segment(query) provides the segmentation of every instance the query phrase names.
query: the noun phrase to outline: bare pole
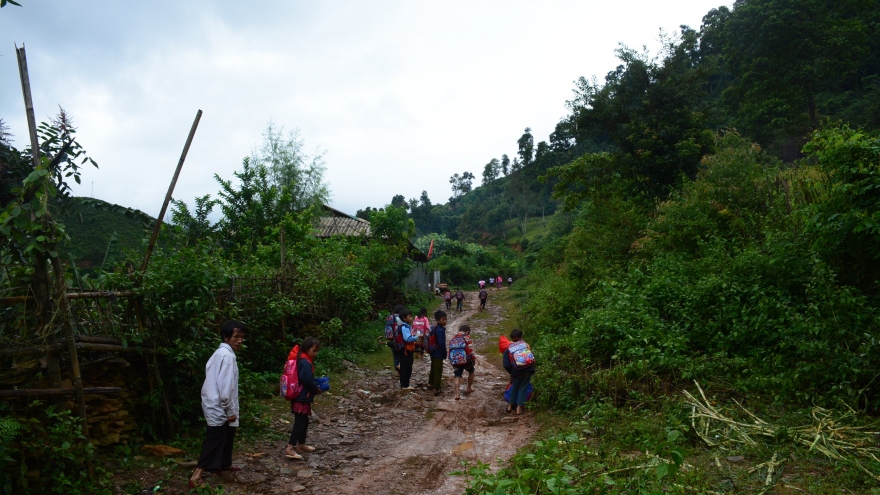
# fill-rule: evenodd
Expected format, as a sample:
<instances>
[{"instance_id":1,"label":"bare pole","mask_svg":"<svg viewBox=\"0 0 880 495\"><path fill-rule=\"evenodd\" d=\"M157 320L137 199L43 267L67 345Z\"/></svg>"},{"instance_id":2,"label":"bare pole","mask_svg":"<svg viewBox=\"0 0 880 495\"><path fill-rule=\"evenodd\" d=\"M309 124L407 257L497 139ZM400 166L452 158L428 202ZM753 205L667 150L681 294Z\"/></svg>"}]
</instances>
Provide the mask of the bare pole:
<instances>
[{"instance_id":1,"label":"bare pole","mask_svg":"<svg viewBox=\"0 0 880 495\"><path fill-rule=\"evenodd\" d=\"M60 317L63 331L67 339L71 370L71 375L74 386L80 420L82 425L82 432L86 443L90 443L88 417L86 410L82 380L75 340L75 333L71 323L69 303L67 299L67 288L63 270L57 255L51 258L51 264L54 272L57 309ZM16 51L24 100L27 116L34 168L38 169L40 165L39 147L35 120L35 116L24 45L19 49L16 45ZM47 290L49 281L46 266L46 259L42 253L37 253L35 272L46 279L39 282L45 283ZM46 321L50 324L54 317L49 318L50 306L42 306L40 313L41 321ZM88 475L90 479L94 479L94 470L91 458L86 459ZM50 362L50 373L52 373L52 366L51 361L58 358L49 353L48 358ZM53 234L52 243L57 242ZM46 223L45 217L41 222Z\"/></svg>"},{"instance_id":2,"label":"bare pole","mask_svg":"<svg viewBox=\"0 0 880 495\"><path fill-rule=\"evenodd\" d=\"M193 123L171 182L158 217L145 254L141 269L141 276L145 273L147 267L165 215L169 204L171 200L174 189L200 120L203 111L199 109Z\"/></svg>"},{"instance_id":3,"label":"bare pole","mask_svg":"<svg viewBox=\"0 0 880 495\"><path fill-rule=\"evenodd\" d=\"M25 45L20 48L16 47L16 51L25 106L32 154L33 165L35 169L40 166L40 154L35 119L35 114L32 99L32 95L29 80L29 76L26 58Z\"/></svg>"}]
</instances>

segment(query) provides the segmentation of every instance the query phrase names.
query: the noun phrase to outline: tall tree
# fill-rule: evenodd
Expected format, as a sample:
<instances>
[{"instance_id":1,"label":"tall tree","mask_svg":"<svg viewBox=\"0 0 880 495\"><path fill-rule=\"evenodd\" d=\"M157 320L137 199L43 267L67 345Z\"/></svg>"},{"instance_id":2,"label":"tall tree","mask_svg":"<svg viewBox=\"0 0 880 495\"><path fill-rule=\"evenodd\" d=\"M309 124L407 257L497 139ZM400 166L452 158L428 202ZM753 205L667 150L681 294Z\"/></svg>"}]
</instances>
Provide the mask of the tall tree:
<instances>
[{"instance_id":1,"label":"tall tree","mask_svg":"<svg viewBox=\"0 0 880 495\"><path fill-rule=\"evenodd\" d=\"M486 186L492 183L498 178L500 170L500 163L498 159L494 158L484 166L484 170L482 176L482 185Z\"/></svg>"},{"instance_id":2,"label":"tall tree","mask_svg":"<svg viewBox=\"0 0 880 495\"><path fill-rule=\"evenodd\" d=\"M402 208L405 210L407 210L409 206L404 196L399 193L392 198L391 205L397 208Z\"/></svg>"},{"instance_id":3,"label":"tall tree","mask_svg":"<svg viewBox=\"0 0 880 495\"><path fill-rule=\"evenodd\" d=\"M318 150L311 156L304 151L305 143L301 137L298 129L285 133L284 127L275 125L271 120L262 135L263 141L259 149L253 149L250 165L256 168L263 167L267 169L271 183L279 187L285 187L291 192L291 208L295 211L300 211L310 206L328 202L329 190L324 180L325 165L323 152Z\"/></svg>"},{"instance_id":4,"label":"tall tree","mask_svg":"<svg viewBox=\"0 0 880 495\"><path fill-rule=\"evenodd\" d=\"M518 154L520 156L521 162L523 167L530 165L532 163L534 152L534 139L531 133L531 129L527 127L524 131L524 133L517 142L519 147Z\"/></svg>"},{"instance_id":5,"label":"tall tree","mask_svg":"<svg viewBox=\"0 0 880 495\"><path fill-rule=\"evenodd\" d=\"M504 176L506 176L509 174L510 160L508 156L509 155L504 154L502 155L501 164L501 170Z\"/></svg>"}]
</instances>

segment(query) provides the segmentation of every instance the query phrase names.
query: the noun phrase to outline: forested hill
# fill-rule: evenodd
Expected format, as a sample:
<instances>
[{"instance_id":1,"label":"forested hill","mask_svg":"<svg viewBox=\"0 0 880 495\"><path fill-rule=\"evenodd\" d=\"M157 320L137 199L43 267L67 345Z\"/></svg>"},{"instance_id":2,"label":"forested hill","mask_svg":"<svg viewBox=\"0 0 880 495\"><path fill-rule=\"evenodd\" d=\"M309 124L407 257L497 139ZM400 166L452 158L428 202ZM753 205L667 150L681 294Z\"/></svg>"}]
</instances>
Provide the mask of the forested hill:
<instances>
[{"instance_id":1,"label":"forested hill","mask_svg":"<svg viewBox=\"0 0 880 495\"><path fill-rule=\"evenodd\" d=\"M117 261L124 260L124 251L131 250L142 253L145 249L144 241L156 220L141 211L113 204L97 199L81 197L73 197L66 200L67 204L61 211L59 218L65 226L66 232L70 239L62 245L61 253L64 259L73 259L77 266L83 269L102 268L109 269Z\"/></svg>"},{"instance_id":2,"label":"forested hill","mask_svg":"<svg viewBox=\"0 0 880 495\"><path fill-rule=\"evenodd\" d=\"M420 235L435 232L457 240L490 243L521 239L530 218L552 213L560 204L550 196L554 185L562 176L568 187L586 191L612 176L627 179L627 193L649 201L665 198L686 178L695 179L702 158L715 152L718 132L732 128L787 164L798 158L809 134L826 123L840 121L869 130L880 129L880 0L846 0L838 2L811 0L738 0L732 8L722 7L708 11L698 29L683 26L677 35L664 38L662 52L653 55L623 46L616 51L620 64L602 79L583 77L576 82L568 109L548 139L536 142L529 129L516 141L518 151L511 159L505 155L462 167L467 170L450 178L452 197L444 204L434 204L424 191L420 198L392 197L390 204L407 209ZM585 156L603 156L601 168L553 169ZM358 212L366 219L371 208Z\"/></svg>"}]
</instances>

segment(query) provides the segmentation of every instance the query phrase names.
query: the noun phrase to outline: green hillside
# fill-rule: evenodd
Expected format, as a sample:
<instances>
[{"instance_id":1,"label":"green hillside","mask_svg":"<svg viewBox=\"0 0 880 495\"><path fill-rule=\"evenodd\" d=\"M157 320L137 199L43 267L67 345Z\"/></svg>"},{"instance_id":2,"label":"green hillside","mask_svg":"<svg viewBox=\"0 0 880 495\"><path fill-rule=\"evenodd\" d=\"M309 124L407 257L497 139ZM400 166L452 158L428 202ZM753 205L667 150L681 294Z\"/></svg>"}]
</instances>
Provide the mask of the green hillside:
<instances>
[{"instance_id":1,"label":"green hillside","mask_svg":"<svg viewBox=\"0 0 880 495\"><path fill-rule=\"evenodd\" d=\"M70 239L62 246L62 255L65 260L72 256L79 269L96 269L102 266L109 267L115 261L121 259L125 250L144 251L144 242L155 219L140 211L105 202L98 199L75 197L58 217L65 225Z\"/></svg>"}]
</instances>

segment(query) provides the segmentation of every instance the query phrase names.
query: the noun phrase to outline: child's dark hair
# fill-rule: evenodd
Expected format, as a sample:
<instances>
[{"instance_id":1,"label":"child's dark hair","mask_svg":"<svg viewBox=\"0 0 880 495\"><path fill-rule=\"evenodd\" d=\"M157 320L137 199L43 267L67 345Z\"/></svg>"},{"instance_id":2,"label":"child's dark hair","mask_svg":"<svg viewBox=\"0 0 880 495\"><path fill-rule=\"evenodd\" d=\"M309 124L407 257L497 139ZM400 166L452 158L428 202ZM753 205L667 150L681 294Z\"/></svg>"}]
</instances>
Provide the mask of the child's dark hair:
<instances>
[{"instance_id":1,"label":"child's dark hair","mask_svg":"<svg viewBox=\"0 0 880 495\"><path fill-rule=\"evenodd\" d=\"M424 317L427 316L428 310L424 307L419 310L419 315L420 317Z\"/></svg>"},{"instance_id":2,"label":"child's dark hair","mask_svg":"<svg viewBox=\"0 0 880 495\"><path fill-rule=\"evenodd\" d=\"M523 335L523 332L519 329L514 328L510 333L510 338L515 339L521 339Z\"/></svg>"},{"instance_id":3,"label":"child's dark hair","mask_svg":"<svg viewBox=\"0 0 880 495\"><path fill-rule=\"evenodd\" d=\"M434 313L434 319L437 320L441 319L442 318L447 317L447 313L446 315L445 311L439 310Z\"/></svg>"},{"instance_id":4,"label":"child's dark hair","mask_svg":"<svg viewBox=\"0 0 880 495\"><path fill-rule=\"evenodd\" d=\"M471 327L470 329L469 325L461 325L459 329L460 332L465 334L469 334L471 331Z\"/></svg>"},{"instance_id":5,"label":"child's dark hair","mask_svg":"<svg viewBox=\"0 0 880 495\"><path fill-rule=\"evenodd\" d=\"M393 314L399 314L401 310L404 310L405 308L404 306L400 304L396 304L393 309Z\"/></svg>"},{"instance_id":6,"label":"child's dark hair","mask_svg":"<svg viewBox=\"0 0 880 495\"><path fill-rule=\"evenodd\" d=\"M221 328L220 331L221 338L224 342L229 340L232 336L235 329L239 329L243 334L246 330L246 326L242 323L238 321L233 320L229 320L224 323Z\"/></svg>"},{"instance_id":7,"label":"child's dark hair","mask_svg":"<svg viewBox=\"0 0 880 495\"><path fill-rule=\"evenodd\" d=\"M403 308L398 314L398 317L402 320L411 315L412 315L412 312L407 309Z\"/></svg>"},{"instance_id":8,"label":"child's dark hair","mask_svg":"<svg viewBox=\"0 0 880 495\"><path fill-rule=\"evenodd\" d=\"M317 339L313 337L306 337L300 345L300 351L303 353L314 348L320 349L321 345Z\"/></svg>"}]
</instances>

